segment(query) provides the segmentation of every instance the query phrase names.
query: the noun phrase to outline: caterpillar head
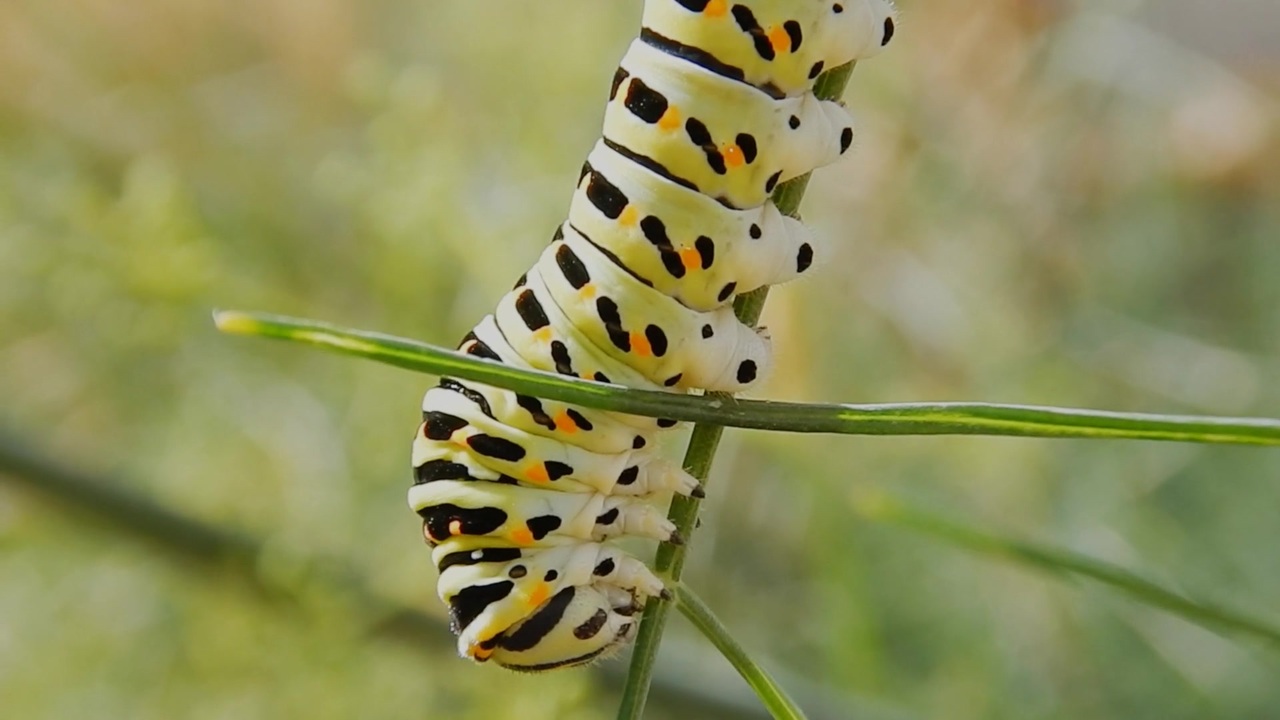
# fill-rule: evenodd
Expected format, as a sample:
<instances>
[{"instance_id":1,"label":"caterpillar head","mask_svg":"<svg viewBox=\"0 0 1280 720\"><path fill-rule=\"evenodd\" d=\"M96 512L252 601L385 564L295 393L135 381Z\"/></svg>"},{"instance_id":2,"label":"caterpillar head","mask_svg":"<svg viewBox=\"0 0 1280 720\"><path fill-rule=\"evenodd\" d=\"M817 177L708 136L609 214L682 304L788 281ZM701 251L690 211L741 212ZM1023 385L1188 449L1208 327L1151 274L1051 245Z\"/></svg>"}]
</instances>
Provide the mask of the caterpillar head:
<instances>
[{"instance_id":1,"label":"caterpillar head","mask_svg":"<svg viewBox=\"0 0 1280 720\"><path fill-rule=\"evenodd\" d=\"M587 664L604 657L623 646L634 633L639 605L635 596L624 591L588 586L571 587L563 589L522 622L478 647L472 657L479 661L491 660L509 669L526 672L535 672Z\"/></svg>"}]
</instances>

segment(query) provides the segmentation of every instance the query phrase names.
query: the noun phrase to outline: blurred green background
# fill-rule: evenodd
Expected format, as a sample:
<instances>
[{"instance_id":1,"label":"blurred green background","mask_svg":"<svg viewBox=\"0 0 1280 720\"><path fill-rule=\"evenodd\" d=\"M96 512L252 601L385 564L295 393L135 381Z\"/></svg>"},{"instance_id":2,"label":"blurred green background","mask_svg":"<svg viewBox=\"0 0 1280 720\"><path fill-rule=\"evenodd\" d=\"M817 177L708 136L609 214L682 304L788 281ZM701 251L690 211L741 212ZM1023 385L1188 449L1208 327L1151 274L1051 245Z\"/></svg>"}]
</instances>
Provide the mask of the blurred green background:
<instances>
[{"instance_id":1,"label":"blurred green background","mask_svg":"<svg viewBox=\"0 0 1280 720\"><path fill-rule=\"evenodd\" d=\"M610 718L623 666L529 678L461 663L444 643L369 631L370 605L354 587L440 617L429 556L406 504L408 445L429 378L280 344L217 335L209 320L212 307L279 311L452 345L532 261L565 211L578 166L595 138L612 68L636 29L641 2L462 0L8 0L0 5L0 423L13 450L41 453L189 515L265 541L247 565L198 563L129 534L12 475L0 484L0 707L7 718ZM1280 7L1269 0L902 2L905 19L892 50L857 69L847 100L862 123L856 157L815 177L804 213L838 247L833 262L810 281L775 291L766 312L780 367L758 396L829 401L994 400L1161 412L1280 415ZM1099 588L1006 566L853 514L856 494L875 488L988 531L1037 540L1117 563L1187 592L1280 622L1280 453L1171 444L964 438L822 438L730 432L720 454L686 579L821 717L948 718L1268 718L1280 715L1280 658L1274 649L1217 635ZM729 668L678 619L669 633L652 718L757 717ZM314 571L309 556L345 558L363 579Z\"/></svg>"}]
</instances>

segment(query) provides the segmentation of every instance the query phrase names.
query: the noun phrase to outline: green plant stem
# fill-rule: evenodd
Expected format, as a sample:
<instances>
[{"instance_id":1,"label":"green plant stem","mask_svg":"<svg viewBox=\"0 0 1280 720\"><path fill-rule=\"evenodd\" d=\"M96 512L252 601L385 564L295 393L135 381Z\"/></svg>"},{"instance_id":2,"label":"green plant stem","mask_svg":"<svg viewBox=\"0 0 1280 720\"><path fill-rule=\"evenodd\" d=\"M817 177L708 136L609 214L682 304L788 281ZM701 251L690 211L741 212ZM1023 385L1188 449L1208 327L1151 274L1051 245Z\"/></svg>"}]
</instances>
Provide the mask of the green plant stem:
<instances>
[{"instance_id":1,"label":"green plant stem","mask_svg":"<svg viewBox=\"0 0 1280 720\"><path fill-rule=\"evenodd\" d=\"M860 516L870 521L894 524L925 534L975 553L1061 575L1087 578L1115 589L1133 598L1214 630L1244 635L1269 642L1280 650L1280 627L1231 609L1188 598L1115 565L1067 551L988 533L915 508L880 493L858 497L854 506Z\"/></svg>"},{"instance_id":2,"label":"green plant stem","mask_svg":"<svg viewBox=\"0 0 1280 720\"><path fill-rule=\"evenodd\" d=\"M804 720L805 716L798 705L770 675L748 655L744 648L737 642L704 602L685 586L676 588L676 604L682 613L705 637L709 639L755 692L775 719L784 720Z\"/></svg>"},{"instance_id":3,"label":"green plant stem","mask_svg":"<svg viewBox=\"0 0 1280 720\"><path fill-rule=\"evenodd\" d=\"M646 604L636 641L618 714L618 720L641 720L652 679L657 653L670 609L669 604L655 598ZM688 547L695 530L700 502L698 498L677 496L672 501L668 516L686 542L679 546L664 543L659 546L654 562L656 571L675 585L680 581ZM685 469L701 481L704 487L725 425L716 418L709 422L701 422L693 428L683 465ZM855 63L847 63L820 76L815 84L814 94L820 100L835 100L842 97ZM776 189L772 198L779 211L796 218L810 175L806 174L782 184ZM740 296L735 302L735 314L745 325L756 326L768 294L768 286ZM732 396L711 392L708 397L726 406L732 402ZM768 700L761 694L761 700L768 704Z\"/></svg>"},{"instance_id":4,"label":"green plant stem","mask_svg":"<svg viewBox=\"0 0 1280 720\"><path fill-rule=\"evenodd\" d=\"M255 313L224 311L215 314L215 322L223 332L288 340L416 371L461 378L597 409L711 425L784 432L872 435L990 435L1020 437L1147 440L1280 446L1280 419L1242 418L1124 413L1084 409L968 402L867 404L811 404L737 399L720 393L697 396L632 389L554 374L517 368L406 339L376 333L346 329L320 322ZM763 301L764 292L741 296L752 305Z\"/></svg>"}]
</instances>

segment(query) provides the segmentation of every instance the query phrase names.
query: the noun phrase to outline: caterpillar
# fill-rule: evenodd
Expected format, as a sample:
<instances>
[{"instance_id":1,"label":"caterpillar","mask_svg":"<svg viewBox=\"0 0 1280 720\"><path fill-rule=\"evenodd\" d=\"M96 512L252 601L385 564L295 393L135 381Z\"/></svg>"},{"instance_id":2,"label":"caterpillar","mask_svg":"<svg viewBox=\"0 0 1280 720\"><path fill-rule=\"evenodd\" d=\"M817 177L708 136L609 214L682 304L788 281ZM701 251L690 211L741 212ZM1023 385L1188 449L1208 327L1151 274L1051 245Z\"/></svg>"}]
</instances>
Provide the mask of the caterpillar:
<instances>
[{"instance_id":1,"label":"caterpillar","mask_svg":"<svg viewBox=\"0 0 1280 720\"><path fill-rule=\"evenodd\" d=\"M608 94L602 134L581 170L567 216L537 262L463 340L459 350L484 359L636 388L682 392L694 389L737 392L754 385L771 367L766 335L736 319L731 304L736 295L803 275L820 261L826 249L799 221L782 215L768 198L777 184L832 162L850 150L853 122L840 104L816 99L811 86L822 70L876 54L894 36L895 10L888 0L645 0L640 34L623 56ZM439 573L438 596L447 605L460 656L527 672L585 664L623 645L635 631L637 611L648 598L670 595L647 565L606 542L627 535L679 544L680 535L650 499L669 493L702 497L697 479L656 454L656 436L675 422L588 409L453 378L444 378L423 398L423 421L413 441L414 483L408 495Z\"/></svg>"}]
</instances>

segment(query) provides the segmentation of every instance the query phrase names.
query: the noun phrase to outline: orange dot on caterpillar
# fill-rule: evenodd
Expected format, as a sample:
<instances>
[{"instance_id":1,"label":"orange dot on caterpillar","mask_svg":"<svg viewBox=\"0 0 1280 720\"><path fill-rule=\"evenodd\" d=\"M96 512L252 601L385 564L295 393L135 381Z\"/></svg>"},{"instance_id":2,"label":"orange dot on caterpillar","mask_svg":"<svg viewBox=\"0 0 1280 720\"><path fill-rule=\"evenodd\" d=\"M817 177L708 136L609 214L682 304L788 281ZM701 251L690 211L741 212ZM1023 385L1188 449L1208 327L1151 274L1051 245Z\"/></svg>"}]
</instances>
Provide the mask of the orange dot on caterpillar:
<instances>
[{"instance_id":1,"label":"orange dot on caterpillar","mask_svg":"<svg viewBox=\"0 0 1280 720\"><path fill-rule=\"evenodd\" d=\"M546 583L540 582L529 594L526 602L531 607L537 607L542 605L548 599L550 594L549 587Z\"/></svg>"},{"instance_id":2,"label":"orange dot on caterpillar","mask_svg":"<svg viewBox=\"0 0 1280 720\"><path fill-rule=\"evenodd\" d=\"M653 351L650 343L646 336L638 332L632 332L630 338L631 348L634 353L642 357L648 357L652 355Z\"/></svg>"},{"instance_id":3,"label":"orange dot on caterpillar","mask_svg":"<svg viewBox=\"0 0 1280 720\"><path fill-rule=\"evenodd\" d=\"M679 111L674 107L669 107L659 119L657 124L660 129L667 131L673 131L679 127L681 118Z\"/></svg>"},{"instance_id":4,"label":"orange dot on caterpillar","mask_svg":"<svg viewBox=\"0 0 1280 720\"><path fill-rule=\"evenodd\" d=\"M790 50L791 46L790 36L782 26L775 26L769 31L767 36L775 52L780 53Z\"/></svg>"},{"instance_id":5,"label":"orange dot on caterpillar","mask_svg":"<svg viewBox=\"0 0 1280 720\"><path fill-rule=\"evenodd\" d=\"M701 269L702 261L702 256L696 249L691 247L682 249L679 254L682 264L687 271L693 271Z\"/></svg>"},{"instance_id":6,"label":"orange dot on caterpillar","mask_svg":"<svg viewBox=\"0 0 1280 720\"><path fill-rule=\"evenodd\" d=\"M494 650L485 648L478 643L469 646L468 650L471 657L477 661L482 662L488 659L493 654Z\"/></svg>"},{"instance_id":7,"label":"orange dot on caterpillar","mask_svg":"<svg viewBox=\"0 0 1280 720\"><path fill-rule=\"evenodd\" d=\"M724 150L722 154L727 165L731 167L741 167L745 162L745 155L740 147L735 144L730 144Z\"/></svg>"},{"instance_id":8,"label":"orange dot on caterpillar","mask_svg":"<svg viewBox=\"0 0 1280 720\"><path fill-rule=\"evenodd\" d=\"M576 423L566 410L556 415L554 419L556 430L568 434L572 434L578 431L579 429Z\"/></svg>"}]
</instances>

